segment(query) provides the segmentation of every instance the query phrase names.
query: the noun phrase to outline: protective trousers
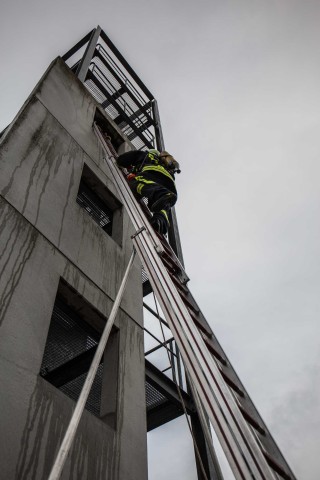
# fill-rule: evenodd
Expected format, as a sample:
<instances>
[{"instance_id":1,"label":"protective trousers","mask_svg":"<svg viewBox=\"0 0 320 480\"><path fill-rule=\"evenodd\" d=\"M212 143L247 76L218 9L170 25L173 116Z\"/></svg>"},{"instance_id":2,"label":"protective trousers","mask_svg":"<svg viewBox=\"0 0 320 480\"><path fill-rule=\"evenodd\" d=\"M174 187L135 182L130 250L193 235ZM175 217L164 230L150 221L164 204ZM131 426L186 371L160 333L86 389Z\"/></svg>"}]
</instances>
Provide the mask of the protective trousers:
<instances>
[{"instance_id":1,"label":"protective trousers","mask_svg":"<svg viewBox=\"0 0 320 480\"><path fill-rule=\"evenodd\" d=\"M148 207L152 213L154 212L153 218L151 222L156 230L163 234L167 233L169 225L168 213L177 200L177 195L161 185L150 180L148 180L141 176L137 176L134 180L130 181L130 188L140 197L146 197L148 200Z\"/></svg>"}]
</instances>

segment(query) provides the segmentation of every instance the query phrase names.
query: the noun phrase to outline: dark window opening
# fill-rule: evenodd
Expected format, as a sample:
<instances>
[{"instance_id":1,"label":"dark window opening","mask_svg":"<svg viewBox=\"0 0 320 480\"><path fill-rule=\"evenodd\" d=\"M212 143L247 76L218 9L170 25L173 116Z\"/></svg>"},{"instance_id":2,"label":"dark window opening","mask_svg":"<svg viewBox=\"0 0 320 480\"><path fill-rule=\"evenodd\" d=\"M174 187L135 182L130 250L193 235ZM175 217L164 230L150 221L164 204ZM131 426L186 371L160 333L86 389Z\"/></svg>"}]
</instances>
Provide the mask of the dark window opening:
<instances>
[{"instance_id":1,"label":"dark window opening","mask_svg":"<svg viewBox=\"0 0 320 480\"><path fill-rule=\"evenodd\" d=\"M98 125L102 132L110 138L113 148L117 151L125 141L122 132L119 132L119 128L112 122L106 118L105 114L100 111L100 107L98 107L95 112L94 118L94 122Z\"/></svg>"},{"instance_id":2,"label":"dark window opening","mask_svg":"<svg viewBox=\"0 0 320 480\"><path fill-rule=\"evenodd\" d=\"M50 324L41 367L40 376L76 402L83 386L107 320L106 316L90 303L75 289L61 277L59 284ZM85 408L115 430L117 421L118 387L119 357L119 329L113 325L110 336L91 389Z\"/></svg>"},{"instance_id":3,"label":"dark window opening","mask_svg":"<svg viewBox=\"0 0 320 480\"><path fill-rule=\"evenodd\" d=\"M60 298L58 297L55 302L43 358L40 374L43 378L63 392L73 400L77 400L79 396L99 341L100 334L86 322L71 308ZM103 365L103 361L99 367L97 374L94 381L85 408L98 417L100 417L102 383Z\"/></svg>"},{"instance_id":4,"label":"dark window opening","mask_svg":"<svg viewBox=\"0 0 320 480\"><path fill-rule=\"evenodd\" d=\"M86 212L100 228L101 228L121 246L122 242L122 206L120 202L110 191L98 177L85 165L84 165L77 197L77 202Z\"/></svg>"},{"instance_id":5,"label":"dark window opening","mask_svg":"<svg viewBox=\"0 0 320 480\"><path fill-rule=\"evenodd\" d=\"M112 236L113 211L107 207L107 206L83 180L81 180L78 193L77 199L77 203L81 205L93 219L108 235Z\"/></svg>"}]
</instances>

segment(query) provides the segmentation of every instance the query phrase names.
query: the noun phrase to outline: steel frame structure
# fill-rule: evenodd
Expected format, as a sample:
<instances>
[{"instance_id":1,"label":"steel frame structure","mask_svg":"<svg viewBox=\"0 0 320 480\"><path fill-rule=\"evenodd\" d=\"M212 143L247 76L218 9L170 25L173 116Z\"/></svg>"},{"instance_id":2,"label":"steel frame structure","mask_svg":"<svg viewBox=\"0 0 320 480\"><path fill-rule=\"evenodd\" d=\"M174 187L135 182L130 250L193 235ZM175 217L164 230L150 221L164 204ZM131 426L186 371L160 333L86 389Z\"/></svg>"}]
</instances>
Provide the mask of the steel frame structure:
<instances>
[{"instance_id":1,"label":"steel frame structure","mask_svg":"<svg viewBox=\"0 0 320 480\"><path fill-rule=\"evenodd\" d=\"M188 393L180 388L182 374L179 364L180 355L172 339L160 341L158 346L146 352L146 356L160 348L167 349L171 367L180 380L176 385L161 372L146 360L146 379L150 388L167 400L153 406L148 419L151 430L181 414L181 406L192 419L193 436L201 450L202 469L198 468L198 479L222 480L222 476L214 452L207 423L209 417L237 479L245 480L251 478L265 480L279 478L294 480L294 475L280 451L194 299L186 284L188 279L183 267L183 260L178 228L174 210L172 214L169 241L172 251L148 225L148 218L138 206L128 186L117 169L115 161L116 153L111 143L105 137L99 125L95 122L94 130L106 155L111 175L119 190L120 196L137 231L133 239L134 246L145 268L143 286L145 295L150 291L149 279L166 319L164 320L148 306L144 305L161 323L168 325L181 352L187 372ZM156 100L101 28L96 27L62 57L112 119L137 149L156 148L163 151L164 145L158 108ZM178 385L178 397L174 390Z\"/></svg>"},{"instance_id":2,"label":"steel frame structure","mask_svg":"<svg viewBox=\"0 0 320 480\"><path fill-rule=\"evenodd\" d=\"M155 98L99 25L87 34L61 57L65 62L131 142L136 149L143 149L156 148L161 151L165 149L164 141L157 102ZM176 386L164 373L159 370L146 359L146 386L150 385L165 399L162 403L147 409L147 425L148 431L176 418L184 413L180 400L177 395ZM187 412L190 416L194 435L199 446L202 461L208 479L215 480L219 478L212 467L210 456L207 449L205 436L201 426L201 422L190 392L185 391L182 387L182 374L180 354L173 339L169 347L172 362L168 369L175 369L174 373L178 379ZM176 214L174 208L170 211L170 226L168 234L169 243L183 266L183 257ZM146 274L143 278L143 296L149 294L152 290ZM167 348L166 344L157 338L149 330L143 329L157 341L159 348ZM196 457L198 476L200 480L205 478ZM153 311L144 302L144 306L159 320L157 313ZM150 355L150 351L144 355Z\"/></svg>"},{"instance_id":3,"label":"steel frame structure","mask_svg":"<svg viewBox=\"0 0 320 480\"><path fill-rule=\"evenodd\" d=\"M295 480L294 475L251 400L249 396L200 311L190 292L181 279L185 277L181 264L162 236L155 233L137 202L127 182L117 166L116 159L117 155L109 138L104 135L98 124L94 123L94 130L104 151L111 175L117 187L122 201L126 208L134 227L140 235L132 237L134 245L150 279L155 294L181 352L194 396L204 431L210 436L205 420L205 411L223 448L236 479L274 480L280 478L287 480ZM208 330L205 335L203 329L207 325ZM215 464L215 458L212 454L211 459Z\"/></svg>"},{"instance_id":4,"label":"steel frame structure","mask_svg":"<svg viewBox=\"0 0 320 480\"><path fill-rule=\"evenodd\" d=\"M132 143L136 149L158 148L160 151L165 149L165 145L162 132L158 105L155 98L99 25L85 36L65 54L61 57L91 93L121 130ZM170 216L169 242L180 260L183 264L183 256L175 210L172 209Z\"/></svg>"}]
</instances>

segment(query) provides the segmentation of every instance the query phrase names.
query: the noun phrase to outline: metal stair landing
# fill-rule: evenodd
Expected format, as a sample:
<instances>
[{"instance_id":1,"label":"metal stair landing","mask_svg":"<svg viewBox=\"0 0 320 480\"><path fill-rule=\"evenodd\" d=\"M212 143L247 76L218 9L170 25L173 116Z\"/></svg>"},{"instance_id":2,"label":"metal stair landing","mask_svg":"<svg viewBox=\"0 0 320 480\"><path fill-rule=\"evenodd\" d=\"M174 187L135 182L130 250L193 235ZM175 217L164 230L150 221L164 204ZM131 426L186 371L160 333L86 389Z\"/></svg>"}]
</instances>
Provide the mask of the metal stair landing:
<instances>
[{"instance_id":1,"label":"metal stair landing","mask_svg":"<svg viewBox=\"0 0 320 480\"><path fill-rule=\"evenodd\" d=\"M70 67L110 117L137 149L150 148L155 148L156 142L161 135L159 124L158 112L155 98L129 65L109 38L102 29L98 27L90 32L63 56L62 58Z\"/></svg>"}]
</instances>

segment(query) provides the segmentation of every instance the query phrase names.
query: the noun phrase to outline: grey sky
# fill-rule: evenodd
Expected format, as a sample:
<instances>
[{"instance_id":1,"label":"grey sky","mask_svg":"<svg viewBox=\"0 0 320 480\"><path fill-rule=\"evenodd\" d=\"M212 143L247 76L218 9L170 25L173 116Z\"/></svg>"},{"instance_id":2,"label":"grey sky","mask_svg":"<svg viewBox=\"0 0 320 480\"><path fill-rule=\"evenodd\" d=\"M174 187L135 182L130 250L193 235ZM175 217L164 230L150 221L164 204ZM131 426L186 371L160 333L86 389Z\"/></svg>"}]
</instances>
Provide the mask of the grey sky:
<instances>
[{"instance_id":1,"label":"grey sky","mask_svg":"<svg viewBox=\"0 0 320 480\"><path fill-rule=\"evenodd\" d=\"M190 286L202 309L290 464L300 479L313 480L320 478L320 463L318 452L320 443L319 320L320 248L319 193L320 61L320 1L274 0L199 0L195 2L178 0L92 1L2 0L0 27L1 69L0 130L9 123L52 59L66 51L94 26L101 25L158 100L166 146L180 162L183 172L177 180L180 196L177 210L186 266L191 279ZM182 436L179 421L170 432L164 428L153 434L150 441L150 480L178 478L194 480L190 439Z\"/></svg>"}]
</instances>

